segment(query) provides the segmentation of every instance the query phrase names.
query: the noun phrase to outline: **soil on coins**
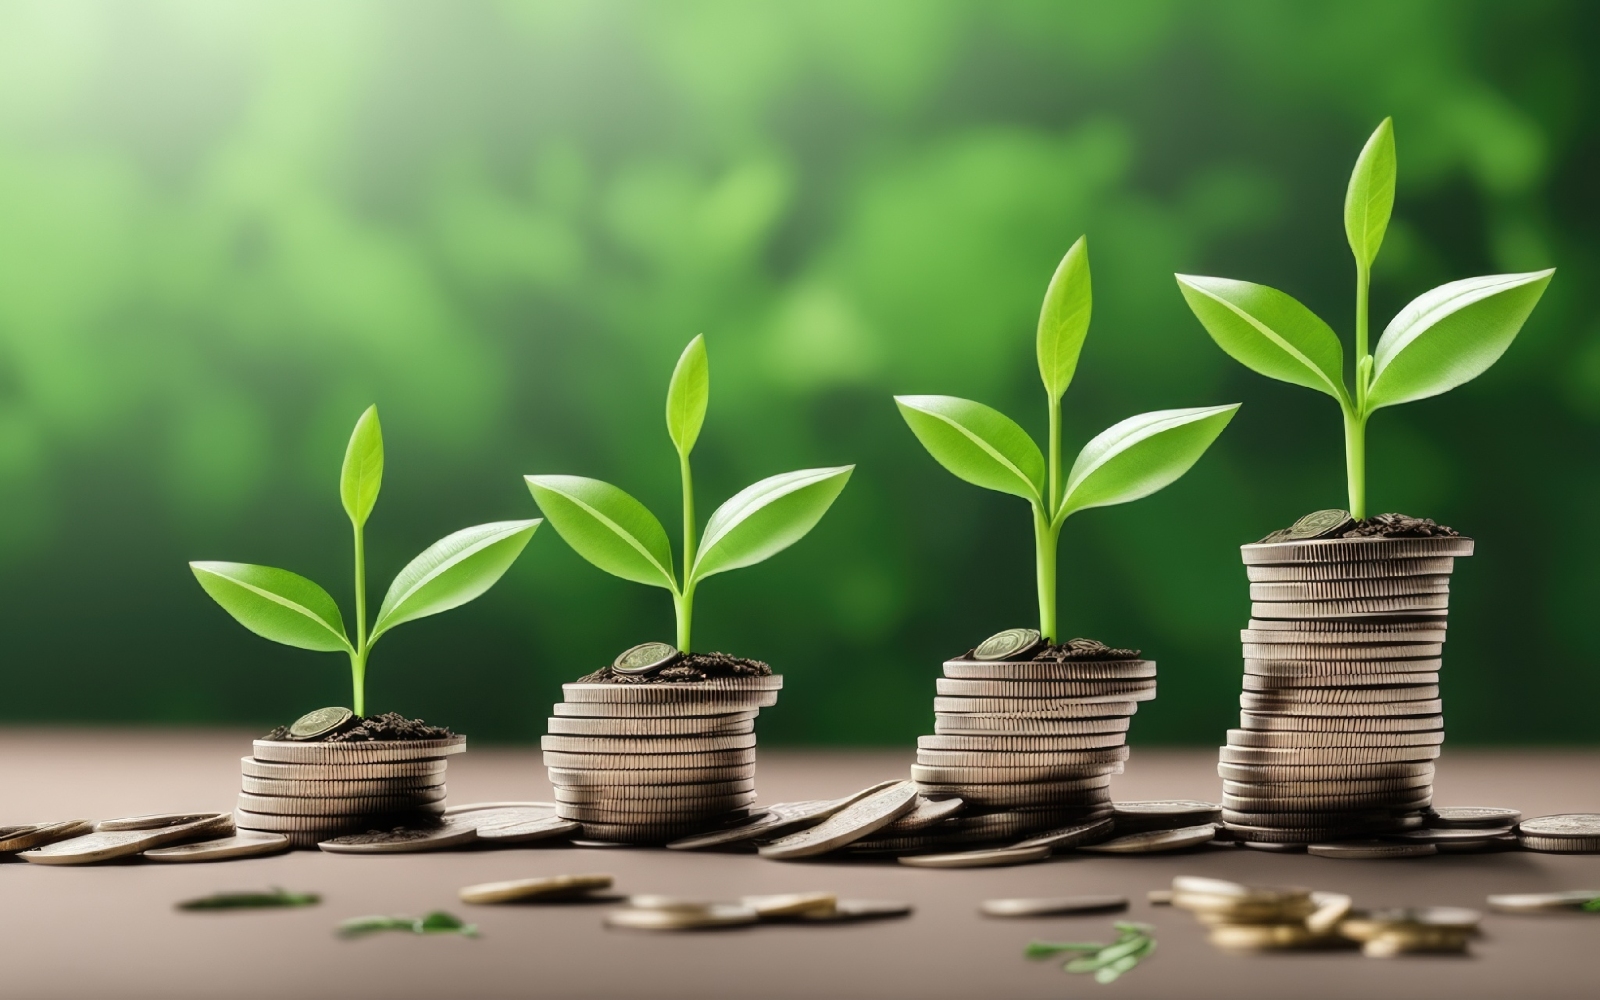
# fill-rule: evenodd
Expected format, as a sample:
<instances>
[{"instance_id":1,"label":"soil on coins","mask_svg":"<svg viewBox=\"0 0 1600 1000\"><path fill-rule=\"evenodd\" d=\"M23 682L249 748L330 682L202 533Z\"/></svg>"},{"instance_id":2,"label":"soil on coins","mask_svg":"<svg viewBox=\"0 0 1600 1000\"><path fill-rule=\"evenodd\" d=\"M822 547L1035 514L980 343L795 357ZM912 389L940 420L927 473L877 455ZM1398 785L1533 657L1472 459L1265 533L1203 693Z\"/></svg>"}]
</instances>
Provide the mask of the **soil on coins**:
<instances>
[{"instance_id":1,"label":"soil on coins","mask_svg":"<svg viewBox=\"0 0 1600 1000\"><path fill-rule=\"evenodd\" d=\"M397 713L392 712L372 717L354 716L341 727L313 739L295 742L324 743L449 739L455 735L448 727L434 726L417 719L409 719ZM285 741L291 739L288 726L278 726L261 739L272 741Z\"/></svg>"},{"instance_id":2,"label":"soil on coins","mask_svg":"<svg viewBox=\"0 0 1600 1000\"><path fill-rule=\"evenodd\" d=\"M1451 527L1438 524L1431 519L1414 517L1398 513L1384 513L1360 520L1338 537L1348 538L1369 537L1397 538L1404 537L1459 537L1460 533Z\"/></svg>"},{"instance_id":3,"label":"soil on coins","mask_svg":"<svg viewBox=\"0 0 1600 1000\"><path fill-rule=\"evenodd\" d=\"M1111 647L1097 640L1084 638L1074 638L1065 642L1043 646L1027 658L1032 662L1059 662L1138 659L1141 650ZM975 647L963 654L961 659L974 660Z\"/></svg>"},{"instance_id":4,"label":"soil on coins","mask_svg":"<svg viewBox=\"0 0 1600 1000\"><path fill-rule=\"evenodd\" d=\"M709 679L770 676L773 670L767 663L718 652L685 654L667 666L649 675L618 674L608 665L578 679L579 683L651 684L670 683L692 683Z\"/></svg>"}]
</instances>

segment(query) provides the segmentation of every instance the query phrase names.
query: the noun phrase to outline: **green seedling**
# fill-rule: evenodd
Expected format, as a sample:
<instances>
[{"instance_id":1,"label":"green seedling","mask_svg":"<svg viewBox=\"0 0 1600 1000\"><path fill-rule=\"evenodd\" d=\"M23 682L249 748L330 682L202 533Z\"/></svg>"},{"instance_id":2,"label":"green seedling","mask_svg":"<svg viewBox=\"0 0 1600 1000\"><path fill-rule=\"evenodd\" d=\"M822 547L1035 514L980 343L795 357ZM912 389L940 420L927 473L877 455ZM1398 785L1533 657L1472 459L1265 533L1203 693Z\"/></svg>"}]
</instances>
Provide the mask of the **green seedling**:
<instances>
[{"instance_id":1,"label":"green seedling","mask_svg":"<svg viewBox=\"0 0 1600 1000\"><path fill-rule=\"evenodd\" d=\"M604 481L566 475L532 475L524 477L539 507L561 537L583 558L616 577L669 590L676 611L677 648L686 653L691 649L693 604L697 585L712 575L762 562L803 538L820 520L847 483L854 466L800 470L763 479L734 495L712 514L697 544L694 494L690 458L703 424L709 400L708 357L703 337L697 336L687 345L672 374L667 396L666 419L668 433L679 459L682 500L682 570L675 568L670 542L660 520L630 494Z\"/></svg>"},{"instance_id":2,"label":"green seedling","mask_svg":"<svg viewBox=\"0 0 1600 1000\"><path fill-rule=\"evenodd\" d=\"M348 636L337 604L324 588L307 578L283 569L249 564L207 561L189 563L204 590L246 628L268 639L301 649L346 653L351 664L354 714L365 715L365 674L370 651L380 637L398 625L457 607L477 598L495 584L517 558L540 523L539 519L495 522L462 529L439 540L407 564L391 583L369 632L367 621L364 528L378 497L384 465L383 441L375 405L361 414L350 439L341 470L340 496L354 532L355 641Z\"/></svg>"},{"instance_id":3,"label":"green seedling","mask_svg":"<svg viewBox=\"0 0 1600 1000\"><path fill-rule=\"evenodd\" d=\"M1345 381L1343 347L1329 325L1294 298L1271 287L1223 278L1176 275L1183 296L1210 335L1225 352L1257 373L1320 391L1334 398L1343 413L1349 509L1356 519L1366 518L1366 425L1375 410L1441 394L1480 375L1502 357L1542 295L1555 269L1456 280L1428 291L1398 311L1370 354L1368 298L1371 268L1386 233L1394 201L1397 168L1392 121L1385 118L1361 151L1348 184L1344 212L1345 231L1356 264L1356 286L1353 388Z\"/></svg>"},{"instance_id":4,"label":"green seedling","mask_svg":"<svg viewBox=\"0 0 1600 1000\"><path fill-rule=\"evenodd\" d=\"M448 934L465 937L478 937L477 925L468 924L446 911L434 911L421 918L403 917L371 916L352 918L341 922L338 929L340 935L346 937L359 937L382 931L402 931L419 935Z\"/></svg>"},{"instance_id":5,"label":"green seedling","mask_svg":"<svg viewBox=\"0 0 1600 1000\"><path fill-rule=\"evenodd\" d=\"M320 895L312 893L297 893L276 888L266 891L219 892L212 895L184 901L177 904L177 909L189 911L276 908L294 908L318 905L321 900Z\"/></svg>"},{"instance_id":6,"label":"green seedling","mask_svg":"<svg viewBox=\"0 0 1600 1000\"><path fill-rule=\"evenodd\" d=\"M1039 319L1036 344L1038 364L1048 403L1048 458L1020 425L987 405L951 396L920 395L894 397L903 417L929 453L950 472L969 483L1026 499L1033 511L1040 634L1049 641L1057 641L1057 555L1059 534L1066 517L1080 510L1129 502L1152 494L1180 478L1195 463L1231 420L1239 405L1155 411L1134 416L1107 429L1087 443L1064 478L1061 472L1061 399L1073 378L1089 327L1092 297L1086 239L1080 237L1063 258L1048 286Z\"/></svg>"},{"instance_id":7,"label":"green seedling","mask_svg":"<svg viewBox=\"0 0 1600 1000\"><path fill-rule=\"evenodd\" d=\"M1112 982L1131 969L1155 950L1154 927L1148 924L1131 922L1117 922L1113 926L1119 933L1118 939L1110 945L1097 942L1072 943L1030 942L1025 949L1025 958L1039 960L1070 954L1078 956L1064 963L1063 970L1074 973L1093 973L1097 982L1104 984Z\"/></svg>"}]
</instances>

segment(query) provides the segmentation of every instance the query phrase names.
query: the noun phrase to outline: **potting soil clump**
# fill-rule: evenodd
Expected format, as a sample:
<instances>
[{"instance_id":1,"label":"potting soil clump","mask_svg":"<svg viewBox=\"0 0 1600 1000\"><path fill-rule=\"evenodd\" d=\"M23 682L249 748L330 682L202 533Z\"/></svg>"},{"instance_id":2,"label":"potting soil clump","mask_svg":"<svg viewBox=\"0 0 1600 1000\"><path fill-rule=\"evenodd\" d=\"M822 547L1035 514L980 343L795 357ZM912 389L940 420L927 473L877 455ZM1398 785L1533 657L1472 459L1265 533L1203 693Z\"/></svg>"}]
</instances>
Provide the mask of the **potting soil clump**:
<instances>
[{"instance_id":1,"label":"potting soil clump","mask_svg":"<svg viewBox=\"0 0 1600 1000\"><path fill-rule=\"evenodd\" d=\"M397 713L391 712L375 717L354 716L341 727L305 742L329 742L327 743L449 739L455 735L448 727L435 726L416 719L409 719ZM279 726L262 738L271 741L291 740L289 727Z\"/></svg>"},{"instance_id":2,"label":"potting soil clump","mask_svg":"<svg viewBox=\"0 0 1600 1000\"><path fill-rule=\"evenodd\" d=\"M666 683L690 683L717 678L758 677L772 676L772 668L767 663L717 652L684 654L663 668L647 675L618 673L610 664L578 679L580 683L653 684Z\"/></svg>"},{"instance_id":3,"label":"potting soil clump","mask_svg":"<svg viewBox=\"0 0 1600 1000\"><path fill-rule=\"evenodd\" d=\"M1044 646L1029 658L1034 662L1063 662L1071 660L1118 660L1135 659L1139 657L1141 650L1110 647L1097 640L1082 638L1075 638L1063 643Z\"/></svg>"},{"instance_id":4,"label":"potting soil clump","mask_svg":"<svg viewBox=\"0 0 1600 1000\"><path fill-rule=\"evenodd\" d=\"M1351 538L1362 537L1459 537L1460 533L1451 527L1440 525L1430 519L1413 517L1398 513L1385 513L1359 520L1337 537Z\"/></svg>"}]
</instances>

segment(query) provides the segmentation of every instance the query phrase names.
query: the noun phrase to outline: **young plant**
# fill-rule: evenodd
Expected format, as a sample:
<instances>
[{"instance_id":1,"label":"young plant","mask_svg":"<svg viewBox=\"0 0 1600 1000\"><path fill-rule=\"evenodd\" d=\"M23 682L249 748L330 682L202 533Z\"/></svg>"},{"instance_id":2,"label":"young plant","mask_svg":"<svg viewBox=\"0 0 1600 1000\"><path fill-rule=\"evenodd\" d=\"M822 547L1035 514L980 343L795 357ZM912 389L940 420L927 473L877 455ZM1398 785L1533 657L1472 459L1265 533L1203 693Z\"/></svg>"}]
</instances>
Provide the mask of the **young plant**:
<instances>
[{"instance_id":1,"label":"young plant","mask_svg":"<svg viewBox=\"0 0 1600 1000\"><path fill-rule=\"evenodd\" d=\"M679 459L683 511L681 571L675 569L670 542L661 522L639 501L616 486L595 479L558 475L532 475L524 477L543 514L574 550L598 568L624 579L666 589L672 594L676 613L678 650L691 651L693 603L697 586L709 576L762 562L803 538L820 520L847 483L854 466L802 470L766 478L737 493L712 514L697 545L694 495L690 459L705 417L709 394L708 357L703 337L697 336L687 345L674 370L667 392L666 427Z\"/></svg>"},{"instance_id":2,"label":"young plant","mask_svg":"<svg viewBox=\"0 0 1600 1000\"><path fill-rule=\"evenodd\" d=\"M1447 283L1419 296L1394 316L1369 354L1368 297L1371 267L1381 246L1392 211L1397 171L1392 121L1386 118L1371 136L1357 159L1346 193L1343 223L1356 266L1356 286L1353 388L1345 382L1342 345L1330 326L1294 298L1271 287L1222 278L1176 275L1182 294L1211 337L1228 354L1257 373L1324 392L1338 403L1343 414L1349 509L1356 519L1366 518L1365 436L1368 419L1378 409L1441 394L1482 374L1506 351L1542 295L1555 270L1470 278Z\"/></svg>"},{"instance_id":3,"label":"young plant","mask_svg":"<svg viewBox=\"0 0 1600 1000\"><path fill-rule=\"evenodd\" d=\"M1048 407L1048 458L1020 426L1000 412L982 404L956 397L924 395L894 397L903 417L929 453L950 472L970 483L1026 499L1032 508L1036 545L1036 569L1041 636L1057 641L1057 555L1059 534L1066 517L1080 510L1123 503L1147 496L1177 480L1195 463L1228 424L1240 404L1156 411L1135 416L1108 428L1085 445L1064 479L1061 473L1061 399L1073 377L1090 322L1092 295L1086 240L1081 236L1063 258L1047 289L1038 324L1036 349Z\"/></svg>"},{"instance_id":4,"label":"young plant","mask_svg":"<svg viewBox=\"0 0 1600 1000\"><path fill-rule=\"evenodd\" d=\"M340 497L353 529L356 637L350 640L336 602L320 585L296 573L267 566L212 561L190 562L190 567L206 592L246 628L268 639L301 649L347 653L352 673L354 714L365 715L364 680L369 653L380 637L398 625L457 607L477 598L497 582L521 552L540 523L539 519L497 522L466 528L444 537L413 559L393 580L369 632L367 622L364 528L378 497L384 465L382 435L375 405L361 415L350 439L341 471Z\"/></svg>"}]
</instances>

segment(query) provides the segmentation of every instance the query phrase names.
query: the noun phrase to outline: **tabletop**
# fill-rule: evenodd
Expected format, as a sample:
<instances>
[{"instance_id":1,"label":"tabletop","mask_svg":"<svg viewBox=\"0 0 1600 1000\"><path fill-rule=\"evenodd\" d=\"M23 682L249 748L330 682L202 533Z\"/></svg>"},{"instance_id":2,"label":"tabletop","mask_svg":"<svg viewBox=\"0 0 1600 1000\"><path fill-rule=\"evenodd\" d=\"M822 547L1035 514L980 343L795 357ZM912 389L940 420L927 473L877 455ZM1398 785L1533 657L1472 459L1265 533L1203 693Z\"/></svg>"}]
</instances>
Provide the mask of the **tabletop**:
<instances>
[{"instance_id":1,"label":"tabletop","mask_svg":"<svg viewBox=\"0 0 1600 1000\"><path fill-rule=\"evenodd\" d=\"M1095 996L1211 998L1560 998L1593 996L1600 915L1520 916L1488 914L1469 955L1366 959L1356 952L1233 955L1214 949L1189 914L1147 904L1144 895L1182 873L1342 891L1362 906L1445 904L1483 908L1486 894L1600 887L1600 857L1505 853L1359 862L1231 849L1120 857L1069 854L1026 867L923 871L880 860L767 861L750 854L537 846L517 849L386 856L339 856L310 851L244 861L166 866L144 862L67 869L0 861L0 996L32 999L100 997L489 998L1050 998ZM0 729L0 823L231 808L250 733L150 730ZM611 872L619 891L715 897L811 890L912 903L910 918L849 925L767 925L725 931L665 934L606 929L600 905L466 906L455 897L462 885L503 879L578 872ZM1435 804L1513 806L1528 815L1600 810L1600 752L1447 750L1439 765ZM763 802L825 798L906 773L912 752L762 750L757 785ZM1151 958L1108 987L1022 956L1028 940L1108 940L1112 918L1155 924L1158 949ZM450 802L552 799L537 748L473 748L449 765ZM1219 797L1214 751L1138 748L1112 787L1118 799ZM1119 893L1132 900L1126 918L1101 915L1001 920L977 913L984 898ZM447 909L480 926L478 939L390 934L349 941L333 933L340 919L367 914L416 914ZM297 910L193 913L174 910L176 901L213 892L271 887L320 893L321 906Z\"/></svg>"}]
</instances>

